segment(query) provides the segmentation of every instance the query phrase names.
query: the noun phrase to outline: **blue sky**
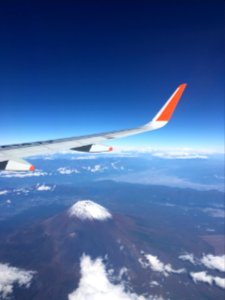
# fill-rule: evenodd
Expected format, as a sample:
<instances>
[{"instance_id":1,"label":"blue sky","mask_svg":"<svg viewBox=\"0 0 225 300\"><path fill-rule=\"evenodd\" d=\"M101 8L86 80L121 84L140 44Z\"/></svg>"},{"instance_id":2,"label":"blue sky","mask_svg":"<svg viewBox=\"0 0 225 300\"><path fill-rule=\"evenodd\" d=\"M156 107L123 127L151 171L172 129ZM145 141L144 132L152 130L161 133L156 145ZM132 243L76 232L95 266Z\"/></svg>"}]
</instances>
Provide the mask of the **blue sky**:
<instances>
[{"instance_id":1,"label":"blue sky","mask_svg":"<svg viewBox=\"0 0 225 300\"><path fill-rule=\"evenodd\" d=\"M170 123L161 130L113 142L113 145L124 145L164 147L190 147L204 149L222 149L224 145L224 47L223 37L224 17L224 1L178 1L154 0L152 1L61 1L57 3L50 1L6 1L0 4L0 74L1 132L0 143L5 144L87 134L138 126L150 120L180 83L186 82L188 86Z\"/></svg>"}]
</instances>

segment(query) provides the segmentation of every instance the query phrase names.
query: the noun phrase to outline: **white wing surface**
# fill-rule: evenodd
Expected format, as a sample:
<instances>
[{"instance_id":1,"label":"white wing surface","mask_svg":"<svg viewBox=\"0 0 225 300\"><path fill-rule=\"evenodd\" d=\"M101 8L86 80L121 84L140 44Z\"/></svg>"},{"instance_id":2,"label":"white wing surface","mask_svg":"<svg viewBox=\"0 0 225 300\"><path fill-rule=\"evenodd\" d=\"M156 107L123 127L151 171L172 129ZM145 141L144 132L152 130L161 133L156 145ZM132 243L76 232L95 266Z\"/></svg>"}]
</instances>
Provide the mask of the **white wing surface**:
<instances>
[{"instance_id":1,"label":"white wing surface","mask_svg":"<svg viewBox=\"0 0 225 300\"><path fill-rule=\"evenodd\" d=\"M102 142L113 139L125 137L141 133L158 129L166 125L170 119L186 87L186 84L181 84L172 95L162 108L150 122L142 126L136 128L116 131L100 133L91 135L79 136L60 139L49 140L18 144L6 145L0 146L0 170L28 170L32 171L36 168L28 162L22 159L22 158L30 156L52 153L70 149L77 151L90 152L94 152L96 153L112 151L112 147L101 144Z\"/></svg>"}]
</instances>

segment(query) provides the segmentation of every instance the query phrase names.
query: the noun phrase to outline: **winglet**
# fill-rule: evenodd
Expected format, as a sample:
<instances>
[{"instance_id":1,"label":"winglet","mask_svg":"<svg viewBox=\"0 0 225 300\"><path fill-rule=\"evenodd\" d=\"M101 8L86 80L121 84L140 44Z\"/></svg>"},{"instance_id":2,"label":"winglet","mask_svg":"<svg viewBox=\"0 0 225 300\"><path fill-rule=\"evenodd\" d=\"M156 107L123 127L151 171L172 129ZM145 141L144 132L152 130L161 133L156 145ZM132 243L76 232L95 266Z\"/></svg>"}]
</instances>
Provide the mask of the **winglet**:
<instances>
[{"instance_id":1,"label":"winglet","mask_svg":"<svg viewBox=\"0 0 225 300\"><path fill-rule=\"evenodd\" d=\"M179 86L172 95L162 108L157 114L154 118L153 121L157 121L168 122L172 116L173 113L184 91L187 85L188 84L184 83Z\"/></svg>"}]
</instances>

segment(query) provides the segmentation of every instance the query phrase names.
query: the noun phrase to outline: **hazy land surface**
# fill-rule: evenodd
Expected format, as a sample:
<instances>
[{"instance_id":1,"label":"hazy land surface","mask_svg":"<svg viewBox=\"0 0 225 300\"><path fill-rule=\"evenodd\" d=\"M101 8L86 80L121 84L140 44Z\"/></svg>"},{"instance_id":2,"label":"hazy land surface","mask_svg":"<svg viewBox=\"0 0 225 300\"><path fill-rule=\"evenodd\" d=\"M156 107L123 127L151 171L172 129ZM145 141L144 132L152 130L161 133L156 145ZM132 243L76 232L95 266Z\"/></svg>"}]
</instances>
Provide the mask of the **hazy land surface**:
<instances>
[{"instance_id":1,"label":"hazy land surface","mask_svg":"<svg viewBox=\"0 0 225 300\"><path fill-rule=\"evenodd\" d=\"M206 157L195 154L190 157L170 157L160 154L129 152L115 155L78 155L50 156L32 159L38 170L31 174L25 173L0 173L0 262L4 272L4 265L33 273L27 273L22 277L3 283L0 292L1 298L25 299L86 299L81 284L83 280L87 283L84 267L90 278L93 270L98 270L107 282L107 292L115 298L135 299L224 299L224 271L220 259L225 255L224 242L224 181L223 160L221 156L212 156ZM71 216L67 210L80 200L89 200L100 205L108 211L111 217L104 220L94 219L81 219L76 216ZM93 292L97 298L99 290L97 286ZM7 293L9 285L12 290Z\"/></svg>"}]
</instances>

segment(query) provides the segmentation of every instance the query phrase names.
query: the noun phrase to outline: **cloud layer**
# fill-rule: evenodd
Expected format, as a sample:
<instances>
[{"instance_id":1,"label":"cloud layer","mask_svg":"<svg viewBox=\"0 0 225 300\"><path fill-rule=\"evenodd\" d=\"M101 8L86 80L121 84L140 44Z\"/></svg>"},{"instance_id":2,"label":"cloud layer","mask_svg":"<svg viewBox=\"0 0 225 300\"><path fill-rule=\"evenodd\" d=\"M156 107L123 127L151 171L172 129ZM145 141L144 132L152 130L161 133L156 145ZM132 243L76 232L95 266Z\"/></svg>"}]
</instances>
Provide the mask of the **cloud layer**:
<instances>
[{"instance_id":1,"label":"cloud layer","mask_svg":"<svg viewBox=\"0 0 225 300\"><path fill-rule=\"evenodd\" d=\"M152 154L153 156L168 159L206 159L209 157L206 155L196 153L192 153L185 151L171 151L169 152L153 152Z\"/></svg>"},{"instance_id":2,"label":"cloud layer","mask_svg":"<svg viewBox=\"0 0 225 300\"><path fill-rule=\"evenodd\" d=\"M113 300L117 299L122 300L147 300L147 299L151 300L162 299L162 298L151 296L147 298L141 295L140 296L135 293L132 293L128 291L125 291L123 284L114 285L109 281L107 272L104 264L103 263L101 258L97 258L96 260L92 260L89 256L83 255L81 259L81 276L78 288L70 294L68 295L68 299L71 300Z\"/></svg>"},{"instance_id":3,"label":"cloud layer","mask_svg":"<svg viewBox=\"0 0 225 300\"><path fill-rule=\"evenodd\" d=\"M79 201L74 204L69 210L69 214L70 216L74 216L82 220L99 220L101 221L112 218L112 216L108 210L102 206L92 201L88 200L82 200L84 201Z\"/></svg>"},{"instance_id":4,"label":"cloud layer","mask_svg":"<svg viewBox=\"0 0 225 300\"><path fill-rule=\"evenodd\" d=\"M0 298L2 299L6 299L13 291L13 285L16 284L20 287L24 286L25 288L29 288L32 279L35 272L33 271L28 271L14 267L11 266L7 264L4 264L0 263Z\"/></svg>"},{"instance_id":5,"label":"cloud layer","mask_svg":"<svg viewBox=\"0 0 225 300\"><path fill-rule=\"evenodd\" d=\"M37 170L33 172L28 171L30 172L25 172L21 171L17 172L11 171L6 171L0 172L0 176L2 177L9 178L17 178L34 177L44 176L48 175L48 173L40 171L41 170Z\"/></svg>"}]
</instances>

